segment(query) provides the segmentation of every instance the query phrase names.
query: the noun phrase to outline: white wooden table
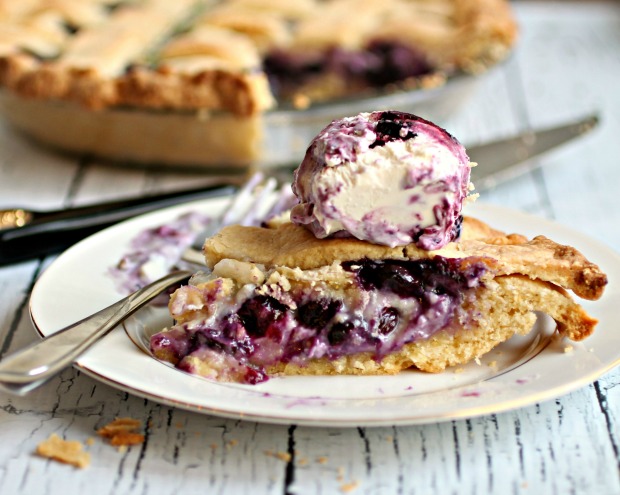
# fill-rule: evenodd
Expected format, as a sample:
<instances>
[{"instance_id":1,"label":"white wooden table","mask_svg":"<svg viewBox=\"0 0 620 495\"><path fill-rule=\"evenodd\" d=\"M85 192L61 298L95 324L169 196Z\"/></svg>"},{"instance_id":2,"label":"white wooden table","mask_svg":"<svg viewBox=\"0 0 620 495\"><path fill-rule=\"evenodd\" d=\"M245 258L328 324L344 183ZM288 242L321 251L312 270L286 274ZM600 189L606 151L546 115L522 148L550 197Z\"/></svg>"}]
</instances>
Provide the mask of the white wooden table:
<instances>
[{"instance_id":1,"label":"white wooden table","mask_svg":"<svg viewBox=\"0 0 620 495\"><path fill-rule=\"evenodd\" d=\"M602 495L620 493L620 369L615 369L591 385L554 400L495 415L424 426L368 428L317 428L267 425L191 413L130 396L90 378L71 368L23 399L0 393L0 494L122 494L126 493L159 494L197 493L242 494L325 494L347 492L368 494L431 494L582 493ZM549 125L600 110L603 124L592 134L540 160L541 168L484 194L482 200L524 210L570 226L616 249L620 244L620 2L575 2L521 1L514 4L523 32L513 59L486 78L480 91L447 124L448 129L466 143L476 143L529 128ZM130 195L148 190L188 185L193 178L109 167L91 160L66 158L37 147L0 123L0 207L21 204L53 208ZM28 300L33 284L53 258L0 267L0 357L37 339L28 315ZM86 441L97 428L119 416L138 418L147 424L145 443L122 452L97 440L87 448L94 457L89 468L81 470L34 456L35 445L53 433L70 440ZM266 455L267 450L291 455Z\"/></svg>"}]
</instances>

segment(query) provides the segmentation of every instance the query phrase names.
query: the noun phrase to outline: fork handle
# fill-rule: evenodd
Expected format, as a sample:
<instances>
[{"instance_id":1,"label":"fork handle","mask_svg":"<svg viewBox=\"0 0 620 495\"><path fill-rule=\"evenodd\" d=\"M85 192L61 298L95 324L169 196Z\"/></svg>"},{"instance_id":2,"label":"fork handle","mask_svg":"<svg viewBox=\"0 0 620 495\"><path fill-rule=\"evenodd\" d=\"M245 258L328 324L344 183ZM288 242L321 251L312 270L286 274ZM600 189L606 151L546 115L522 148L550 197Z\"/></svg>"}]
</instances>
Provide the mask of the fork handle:
<instances>
[{"instance_id":1,"label":"fork handle","mask_svg":"<svg viewBox=\"0 0 620 495\"><path fill-rule=\"evenodd\" d=\"M175 271L163 277L104 309L43 339L3 359L0 363L0 387L17 395L23 395L40 385L65 368L97 341L133 313L171 286L188 279L192 273L188 271Z\"/></svg>"}]
</instances>

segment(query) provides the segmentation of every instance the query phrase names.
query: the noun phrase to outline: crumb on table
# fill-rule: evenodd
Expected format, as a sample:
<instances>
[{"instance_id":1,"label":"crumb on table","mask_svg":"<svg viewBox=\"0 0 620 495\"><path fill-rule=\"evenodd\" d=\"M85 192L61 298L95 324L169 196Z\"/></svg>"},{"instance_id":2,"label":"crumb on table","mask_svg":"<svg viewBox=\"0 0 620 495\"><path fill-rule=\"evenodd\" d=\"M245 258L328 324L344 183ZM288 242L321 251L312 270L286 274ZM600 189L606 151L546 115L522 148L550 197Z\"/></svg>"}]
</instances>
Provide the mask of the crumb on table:
<instances>
[{"instance_id":1,"label":"crumb on table","mask_svg":"<svg viewBox=\"0 0 620 495\"><path fill-rule=\"evenodd\" d=\"M115 420L96 431L102 437L109 439L111 445L118 446L126 446L140 444L144 442L144 434L137 432L141 427L141 421L130 418L116 418Z\"/></svg>"},{"instance_id":2,"label":"crumb on table","mask_svg":"<svg viewBox=\"0 0 620 495\"><path fill-rule=\"evenodd\" d=\"M40 456L75 466L79 468L86 468L90 463L90 453L83 451L83 444L78 441L68 441L64 440L55 434L51 434L49 438L38 444L36 450L36 454Z\"/></svg>"},{"instance_id":3,"label":"crumb on table","mask_svg":"<svg viewBox=\"0 0 620 495\"><path fill-rule=\"evenodd\" d=\"M285 462L289 462L292 460L292 456L289 452L279 451L275 452L271 450L267 450L263 452L265 453L265 455L272 457L274 457Z\"/></svg>"},{"instance_id":4,"label":"crumb on table","mask_svg":"<svg viewBox=\"0 0 620 495\"><path fill-rule=\"evenodd\" d=\"M350 481L352 482L342 484L340 487L341 492L346 493L352 492L352 491L356 490L359 486L359 482L357 481Z\"/></svg>"}]
</instances>

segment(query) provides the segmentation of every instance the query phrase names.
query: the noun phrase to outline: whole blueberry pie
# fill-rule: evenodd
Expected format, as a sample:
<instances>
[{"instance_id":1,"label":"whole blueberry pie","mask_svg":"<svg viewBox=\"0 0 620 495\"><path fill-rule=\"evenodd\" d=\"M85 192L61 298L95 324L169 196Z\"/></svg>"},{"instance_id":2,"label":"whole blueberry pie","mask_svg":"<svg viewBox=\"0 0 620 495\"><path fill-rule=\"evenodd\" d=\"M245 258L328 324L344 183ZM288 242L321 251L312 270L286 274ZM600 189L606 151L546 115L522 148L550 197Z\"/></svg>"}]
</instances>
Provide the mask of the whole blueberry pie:
<instances>
[{"instance_id":1,"label":"whole blueberry pie","mask_svg":"<svg viewBox=\"0 0 620 495\"><path fill-rule=\"evenodd\" d=\"M506 57L515 41L516 27L507 0L177 0L35 0L24 2L0 1L0 86L5 89L3 108L14 124L41 139L65 148L139 160L166 162L181 138L186 148L176 152L188 162L246 163L256 156L261 127L260 116L267 110L281 106L306 107L314 102L378 91L438 87L451 75L459 72L478 73ZM194 117L196 139L174 131L187 115ZM68 118L72 139L57 129L61 109ZM167 128L158 134L165 115ZM207 157L198 154L203 149L211 149Z\"/></svg>"},{"instance_id":2,"label":"whole blueberry pie","mask_svg":"<svg viewBox=\"0 0 620 495\"><path fill-rule=\"evenodd\" d=\"M469 180L470 163L463 147L454 137L432 123L406 113L389 111L366 113L332 122L313 141L296 173L293 188L300 202L291 210L290 220L282 218L263 227L228 226L206 241L204 251L210 274L199 274L173 294L169 306L175 325L153 336L150 345L156 356L186 371L218 380L257 383L274 374L393 374L410 367L433 372L476 359L513 335L529 333L536 319L535 310L549 314L557 323L558 333L577 341L591 335L596 323L566 291L591 301L600 297L608 280L603 272L574 248L558 244L542 235L530 240L518 234L506 235L473 218L462 216L461 207L471 194Z\"/></svg>"}]
</instances>

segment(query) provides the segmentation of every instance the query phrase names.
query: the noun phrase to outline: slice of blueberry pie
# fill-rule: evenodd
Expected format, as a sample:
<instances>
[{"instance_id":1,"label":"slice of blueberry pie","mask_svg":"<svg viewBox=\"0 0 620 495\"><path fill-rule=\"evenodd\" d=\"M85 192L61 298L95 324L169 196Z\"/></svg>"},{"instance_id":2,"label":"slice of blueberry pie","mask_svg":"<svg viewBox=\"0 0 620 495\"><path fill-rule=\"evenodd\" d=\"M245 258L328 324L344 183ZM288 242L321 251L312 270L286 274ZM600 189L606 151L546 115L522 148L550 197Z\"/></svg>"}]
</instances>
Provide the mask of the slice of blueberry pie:
<instances>
[{"instance_id":1,"label":"slice of blueberry pie","mask_svg":"<svg viewBox=\"0 0 620 495\"><path fill-rule=\"evenodd\" d=\"M410 367L434 372L475 359L514 335L529 333L536 319L534 311L546 312L558 323L558 331L572 340L582 340L593 331L596 321L574 302L565 288L586 299L598 299L607 281L604 274L577 251L540 236L530 241L518 235L506 236L473 219L465 217L461 240L434 251L426 251L412 246L389 248L350 238L317 239L307 229L290 223L274 228L230 226L206 243L206 255L214 271L208 276L199 275L173 295L169 307L176 324L151 338L153 354L184 370L217 380L257 383L274 374L393 374Z\"/></svg>"},{"instance_id":2,"label":"slice of blueberry pie","mask_svg":"<svg viewBox=\"0 0 620 495\"><path fill-rule=\"evenodd\" d=\"M295 176L294 189L300 202L291 212L291 220L260 227L228 226L205 243L206 262L213 272L198 275L172 295L169 308L177 324L153 336L150 344L155 356L189 372L218 380L257 383L274 374L393 374L410 367L434 372L475 359L512 336L529 332L536 321L535 311L545 312L556 321L559 333L577 341L589 336L597 323L567 293L594 300L601 296L607 281L605 274L578 251L540 236L530 240L516 234L506 235L473 218L462 218L461 207L468 194L470 163L462 146L448 132L421 118L400 112L373 112L335 121L315 138Z\"/></svg>"}]
</instances>

